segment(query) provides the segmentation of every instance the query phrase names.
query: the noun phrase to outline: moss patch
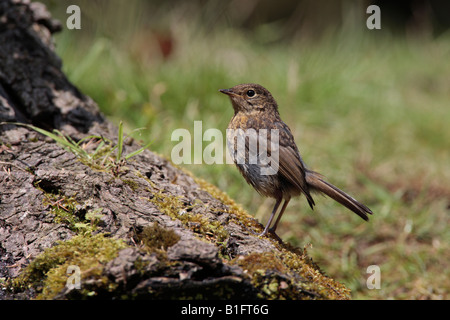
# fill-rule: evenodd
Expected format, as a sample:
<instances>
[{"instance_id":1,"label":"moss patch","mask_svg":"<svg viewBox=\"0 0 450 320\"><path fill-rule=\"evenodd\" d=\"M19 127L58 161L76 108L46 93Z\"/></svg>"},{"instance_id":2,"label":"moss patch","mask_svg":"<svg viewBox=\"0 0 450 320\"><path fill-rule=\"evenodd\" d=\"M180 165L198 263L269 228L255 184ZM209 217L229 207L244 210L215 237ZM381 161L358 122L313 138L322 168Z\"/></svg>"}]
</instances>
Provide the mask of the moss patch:
<instances>
[{"instance_id":1,"label":"moss patch","mask_svg":"<svg viewBox=\"0 0 450 320\"><path fill-rule=\"evenodd\" d=\"M156 250L166 250L175 244L180 240L180 236L176 234L173 230L161 227L158 223L155 223L150 226L147 226L143 228L142 232L137 233L136 237L138 242L144 246L148 250L146 251L152 252Z\"/></svg>"},{"instance_id":2,"label":"moss patch","mask_svg":"<svg viewBox=\"0 0 450 320\"><path fill-rule=\"evenodd\" d=\"M253 285L260 290L259 298L268 299L350 299L350 290L343 285L328 277L320 271L306 254L306 250L302 253L294 252L285 248L279 248L279 252L254 253L247 256L234 259L230 262L238 265L251 277ZM290 275L290 277L285 277L281 275Z\"/></svg>"},{"instance_id":3,"label":"moss patch","mask_svg":"<svg viewBox=\"0 0 450 320\"><path fill-rule=\"evenodd\" d=\"M43 205L48 206L52 215L54 215L54 222L64 224L68 226L71 230L76 231L75 225L81 222L81 220L76 214L76 207L78 204L73 197L66 197L62 195L49 193L44 193L45 196L43 200Z\"/></svg>"},{"instance_id":4,"label":"moss patch","mask_svg":"<svg viewBox=\"0 0 450 320\"><path fill-rule=\"evenodd\" d=\"M226 205L231 209L227 212L233 214L229 217L239 224L248 227L252 228L256 232L262 232L261 225L250 215L240 206L223 191L214 185L200 178L195 177L191 175L191 176L200 187L201 188L211 194L215 198L222 202L222 203Z\"/></svg>"},{"instance_id":5,"label":"moss patch","mask_svg":"<svg viewBox=\"0 0 450 320\"><path fill-rule=\"evenodd\" d=\"M91 296L96 294L95 291L83 289L83 280L89 278L95 278L101 286L108 287L108 280L102 276L103 267L108 262L116 257L119 250L126 247L125 243L121 240L110 238L103 234L92 235L88 234L75 236L71 239L63 242L60 242L55 246L46 250L37 257L27 266L19 277L13 280L13 287L18 290L22 290L31 287L38 292L37 299L52 299L65 288L69 276L67 273L69 266L76 266L81 272L81 286L80 293L84 296Z\"/></svg>"},{"instance_id":6,"label":"moss patch","mask_svg":"<svg viewBox=\"0 0 450 320\"><path fill-rule=\"evenodd\" d=\"M45 193L44 195L43 204L49 207L50 214L54 216L53 221L56 223L64 224L71 230L79 234L85 234L95 232L102 216L101 214L102 208L87 211L72 197L67 197L63 195L59 194Z\"/></svg>"},{"instance_id":7,"label":"moss patch","mask_svg":"<svg viewBox=\"0 0 450 320\"><path fill-rule=\"evenodd\" d=\"M233 260L233 262L240 266L247 272L251 274L260 271L275 270L273 271L286 272L286 267L279 260L274 253L270 252L264 253L253 253L246 256L241 256Z\"/></svg>"},{"instance_id":8,"label":"moss patch","mask_svg":"<svg viewBox=\"0 0 450 320\"><path fill-rule=\"evenodd\" d=\"M157 206L160 211L169 216L182 222L187 227L201 236L201 237L216 243L221 242L228 238L228 233L218 221L211 221L201 214L191 213L192 206L185 204L179 197L167 194L161 190L158 192L153 194L153 198L149 201Z\"/></svg>"},{"instance_id":9,"label":"moss patch","mask_svg":"<svg viewBox=\"0 0 450 320\"><path fill-rule=\"evenodd\" d=\"M328 299L338 300L351 298L351 291L344 285L329 277L324 274L308 255L305 248L302 253L298 252L300 250L287 247L280 248L280 253L279 258L285 266L292 270L311 283L307 286L303 285L304 290L311 290L319 294L321 298Z\"/></svg>"}]
</instances>

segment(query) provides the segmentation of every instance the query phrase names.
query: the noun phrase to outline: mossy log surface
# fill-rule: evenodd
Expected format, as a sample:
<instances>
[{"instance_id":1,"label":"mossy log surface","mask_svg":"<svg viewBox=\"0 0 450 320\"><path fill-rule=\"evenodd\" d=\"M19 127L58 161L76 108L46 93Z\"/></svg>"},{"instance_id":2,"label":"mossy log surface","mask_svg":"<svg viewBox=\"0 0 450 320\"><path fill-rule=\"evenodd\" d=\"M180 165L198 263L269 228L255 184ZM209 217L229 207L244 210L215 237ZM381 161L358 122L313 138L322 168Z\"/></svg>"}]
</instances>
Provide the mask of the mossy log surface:
<instances>
[{"instance_id":1,"label":"mossy log surface","mask_svg":"<svg viewBox=\"0 0 450 320\"><path fill-rule=\"evenodd\" d=\"M87 164L52 140L27 127L3 123L14 122L30 123L50 131L56 128L76 141L90 135L98 135L117 142L118 129L105 119L92 99L79 92L67 79L61 70L61 61L53 51L51 34L62 29L41 4L9 0L0 3L0 123L0 226L0 299L74 299L117 298L140 299L348 299L351 295L346 287L323 274L302 249L294 248L270 238L258 237L262 226L217 188L172 165L169 161L147 150L116 166L113 170ZM68 285L74 266L79 272L79 287ZM130 152L141 147L134 141L127 141L124 152Z\"/></svg>"}]
</instances>

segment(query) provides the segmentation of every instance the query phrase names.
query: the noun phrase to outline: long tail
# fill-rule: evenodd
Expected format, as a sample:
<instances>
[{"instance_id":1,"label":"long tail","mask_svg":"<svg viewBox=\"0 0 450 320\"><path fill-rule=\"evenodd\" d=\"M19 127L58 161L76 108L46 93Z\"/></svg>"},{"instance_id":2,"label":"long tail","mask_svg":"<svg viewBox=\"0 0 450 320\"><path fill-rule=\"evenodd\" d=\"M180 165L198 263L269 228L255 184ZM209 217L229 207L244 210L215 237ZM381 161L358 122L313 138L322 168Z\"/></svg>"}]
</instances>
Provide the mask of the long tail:
<instances>
[{"instance_id":1,"label":"long tail","mask_svg":"<svg viewBox=\"0 0 450 320\"><path fill-rule=\"evenodd\" d=\"M322 179L321 175L315 172L311 171L306 171L306 181L311 189L313 191L317 191L323 193L341 204L349 209L354 212L363 219L367 221L369 220L368 214L372 214L371 210L343 191Z\"/></svg>"}]
</instances>

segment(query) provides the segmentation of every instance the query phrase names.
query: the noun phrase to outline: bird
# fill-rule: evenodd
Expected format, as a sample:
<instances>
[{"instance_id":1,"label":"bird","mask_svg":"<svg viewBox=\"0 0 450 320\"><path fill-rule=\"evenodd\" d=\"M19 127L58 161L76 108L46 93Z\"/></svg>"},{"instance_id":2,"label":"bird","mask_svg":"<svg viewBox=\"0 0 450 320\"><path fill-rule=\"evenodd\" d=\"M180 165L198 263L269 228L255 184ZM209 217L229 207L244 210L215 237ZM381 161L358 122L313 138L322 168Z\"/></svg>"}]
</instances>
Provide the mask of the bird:
<instances>
[{"instance_id":1,"label":"bird","mask_svg":"<svg viewBox=\"0 0 450 320\"><path fill-rule=\"evenodd\" d=\"M366 221L373 212L369 208L327 181L321 174L311 170L305 165L290 129L280 116L277 102L269 91L261 85L253 83L246 83L237 85L228 89L218 90L230 98L234 113L226 131L227 146L234 163L247 182L262 196L274 198L275 204L268 221L260 236L265 236L270 233L277 237L276 230L282 216L292 197L304 195L310 207L314 210L315 202L312 195L316 193L323 194L333 199L353 212ZM272 223L283 200L283 204L273 226Z\"/></svg>"}]
</instances>

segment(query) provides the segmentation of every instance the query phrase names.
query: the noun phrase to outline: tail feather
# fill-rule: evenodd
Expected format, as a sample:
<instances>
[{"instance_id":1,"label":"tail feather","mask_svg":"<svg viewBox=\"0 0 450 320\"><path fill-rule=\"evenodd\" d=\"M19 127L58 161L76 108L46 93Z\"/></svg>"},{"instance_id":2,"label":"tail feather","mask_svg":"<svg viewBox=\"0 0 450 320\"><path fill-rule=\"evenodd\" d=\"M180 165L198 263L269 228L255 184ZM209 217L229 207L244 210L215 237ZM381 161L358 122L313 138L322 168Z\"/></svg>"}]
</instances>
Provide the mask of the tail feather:
<instances>
[{"instance_id":1,"label":"tail feather","mask_svg":"<svg viewBox=\"0 0 450 320\"><path fill-rule=\"evenodd\" d=\"M362 204L352 197L343 191L331 184L322 179L320 174L310 171L308 171L306 175L306 181L311 189L313 191L317 191L322 193L333 199L349 209L355 213L363 219L367 221L369 220L368 214L372 214L372 211L366 206Z\"/></svg>"}]
</instances>

